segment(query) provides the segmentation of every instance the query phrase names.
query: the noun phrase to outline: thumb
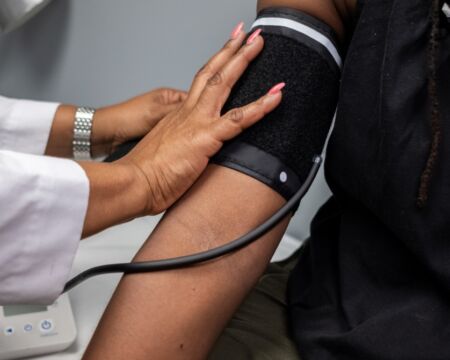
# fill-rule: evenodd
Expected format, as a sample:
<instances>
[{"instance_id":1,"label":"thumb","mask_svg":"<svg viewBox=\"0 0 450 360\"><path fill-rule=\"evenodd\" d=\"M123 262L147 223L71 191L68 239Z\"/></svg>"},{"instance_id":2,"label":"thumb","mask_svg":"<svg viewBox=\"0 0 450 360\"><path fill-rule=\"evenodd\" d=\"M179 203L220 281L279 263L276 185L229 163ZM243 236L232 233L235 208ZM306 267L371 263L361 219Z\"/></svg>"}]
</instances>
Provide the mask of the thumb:
<instances>
[{"instance_id":1,"label":"thumb","mask_svg":"<svg viewBox=\"0 0 450 360\"><path fill-rule=\"evenodd\" d=\"M285 85L283 82L274 87L265 95L256 101L242 107L233 109L222 116L218 121L213 124L213 132L216 138L221 141L227 141L240 134L241 132L254 124L264 118L264 116L275 109L280 103L282 99L282 94L281 90Z\"/></svg>"}]
</instances>

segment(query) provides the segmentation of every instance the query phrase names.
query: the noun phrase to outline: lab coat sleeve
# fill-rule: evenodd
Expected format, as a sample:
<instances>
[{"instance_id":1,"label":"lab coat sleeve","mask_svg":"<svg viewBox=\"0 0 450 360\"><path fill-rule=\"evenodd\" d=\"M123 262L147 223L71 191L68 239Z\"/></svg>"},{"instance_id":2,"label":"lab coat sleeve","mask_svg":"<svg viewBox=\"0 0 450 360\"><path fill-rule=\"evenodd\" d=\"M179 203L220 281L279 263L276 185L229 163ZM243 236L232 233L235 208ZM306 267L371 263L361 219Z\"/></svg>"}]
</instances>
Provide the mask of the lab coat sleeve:
<instances>
[{"instance_id":1,"label":"lab coat sleeve","mask_svg":"<svg viewBox=\"0 0 450 360\"><path fill-rule=\"evenodd\" d=\"M89 197L89 181L84 171L76 162L69 160L0 150L0 305L11 304L52 304L60 294L69 276L73 260L80 240Z\"/></svg>"},{"instance_id":2,"label":"lab coat sleeve","mask_svg":"<svg viewBox=\"0 0 450 360\"><path fill-rule=\"evenodd\" d=\"M59 104L44 102L25 100L17 100L0 96L0 150L10 150L25 153L43 155L45 151L54 117Z\"/></svg>"}]
</instances>

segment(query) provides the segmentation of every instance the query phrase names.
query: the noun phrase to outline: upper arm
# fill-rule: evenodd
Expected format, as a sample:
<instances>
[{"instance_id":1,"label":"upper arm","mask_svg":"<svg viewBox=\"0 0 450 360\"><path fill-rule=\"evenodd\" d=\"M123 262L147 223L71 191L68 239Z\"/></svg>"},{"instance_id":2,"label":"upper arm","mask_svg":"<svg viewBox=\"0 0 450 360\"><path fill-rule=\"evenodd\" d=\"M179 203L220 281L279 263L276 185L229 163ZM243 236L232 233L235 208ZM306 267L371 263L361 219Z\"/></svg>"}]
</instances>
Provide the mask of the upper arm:
<instances>
[{"instance_id":1,"label":"upper arm","mask_svg":"<svg viewBox=\"0 0 450 360\"><path fill-rule=\"evenodd\" d=\"M333 28L342 40L345 35L345 25L347 21L350 21L351 17L355 12L357 0L258 0L258 11L271 7L287 7L303 11L323 21Z\"/></svg>"},{"instance_id":2,"label":"upper arm","mask_svg":"<svg viewBox=\"0 0 450 360\"><path fill-rule=\"evenodd\" d=\"M259 225L283 205L293 189L273 184L281 179L276 170L288 168L298 173L298 181L293 183L296 188L312 165L312 155L320 153L336 107L339 70L328 50L316 44L296 42L295 37L284 37L269 31L264 35L265 49L234 88L227 106L236 107L254 100L276 82L286 81L282 105L257 124L244 132L234 143L240 145L220 152L214 162L223 166L210 165L194 185L168 212L139 252L135 260L159 259L195 253L227 243ZM204 358L239 304L265 269L288 224L288 217L259 240L237 252L197 266L165 272L127 276L121 282L103 318L87 353L87 359L105 358L160 359L197 359ZM260 6L289 5L291 1L260 1ZM313 7L313 1L325 5L325 1L314 0L307 3L314 9L320 9L319 5ZM317 25L314 19L305 19L313 24ZM319 23L317 33L324 30Z\"/></svg>"}]
</instances>

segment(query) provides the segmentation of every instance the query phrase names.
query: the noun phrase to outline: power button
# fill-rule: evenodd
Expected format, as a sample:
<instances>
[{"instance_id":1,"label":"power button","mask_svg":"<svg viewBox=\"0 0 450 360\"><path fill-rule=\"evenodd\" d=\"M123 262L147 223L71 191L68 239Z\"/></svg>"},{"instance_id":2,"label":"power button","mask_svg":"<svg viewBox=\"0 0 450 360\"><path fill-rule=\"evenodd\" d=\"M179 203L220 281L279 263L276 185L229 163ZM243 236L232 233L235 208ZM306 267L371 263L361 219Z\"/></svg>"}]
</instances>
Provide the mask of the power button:
<instances>
[{"instance_id":1,"label":"power button","mask_svg":"<svg viewBox=\"0 0 450 360\"><path fill-rule=\"evenodd\" d=\"M54 326L52 320L45 319L40 322L40 328L41 332L47 333L48 332L52 331Z\"/></svg>"}]
</instances>

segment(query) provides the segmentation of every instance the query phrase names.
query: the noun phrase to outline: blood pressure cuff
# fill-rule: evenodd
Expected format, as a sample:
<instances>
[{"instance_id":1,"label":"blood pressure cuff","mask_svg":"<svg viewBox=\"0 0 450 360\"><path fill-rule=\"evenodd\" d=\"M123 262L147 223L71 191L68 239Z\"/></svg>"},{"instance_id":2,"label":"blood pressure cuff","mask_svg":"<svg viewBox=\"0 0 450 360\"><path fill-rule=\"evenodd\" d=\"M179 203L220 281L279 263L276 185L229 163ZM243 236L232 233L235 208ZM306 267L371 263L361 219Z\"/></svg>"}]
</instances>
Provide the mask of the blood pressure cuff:
<instances>
[{"instance_id":1,"label":"blood pressure cuff","mask_svg":"<svg viewBox=\"0 0 450 360\"><path fill-rule=\"evenodd\" d=\"M288 200L298 190L305 180L311 168L314 155L321 155L336 108L340 75L341 57L334 32L329 26L305 13L286 8L270 8L259 13L251 31L261 28L265 44L263 51L251 64L244 75L235 86L222 112L242 106L254 101L265 94L271 86L280 82L286 82L281 105L263 119L234 139L226 143L218 154L212 158L211 162L242 172L266 184Z\"/></svg>"}]
</instances>

